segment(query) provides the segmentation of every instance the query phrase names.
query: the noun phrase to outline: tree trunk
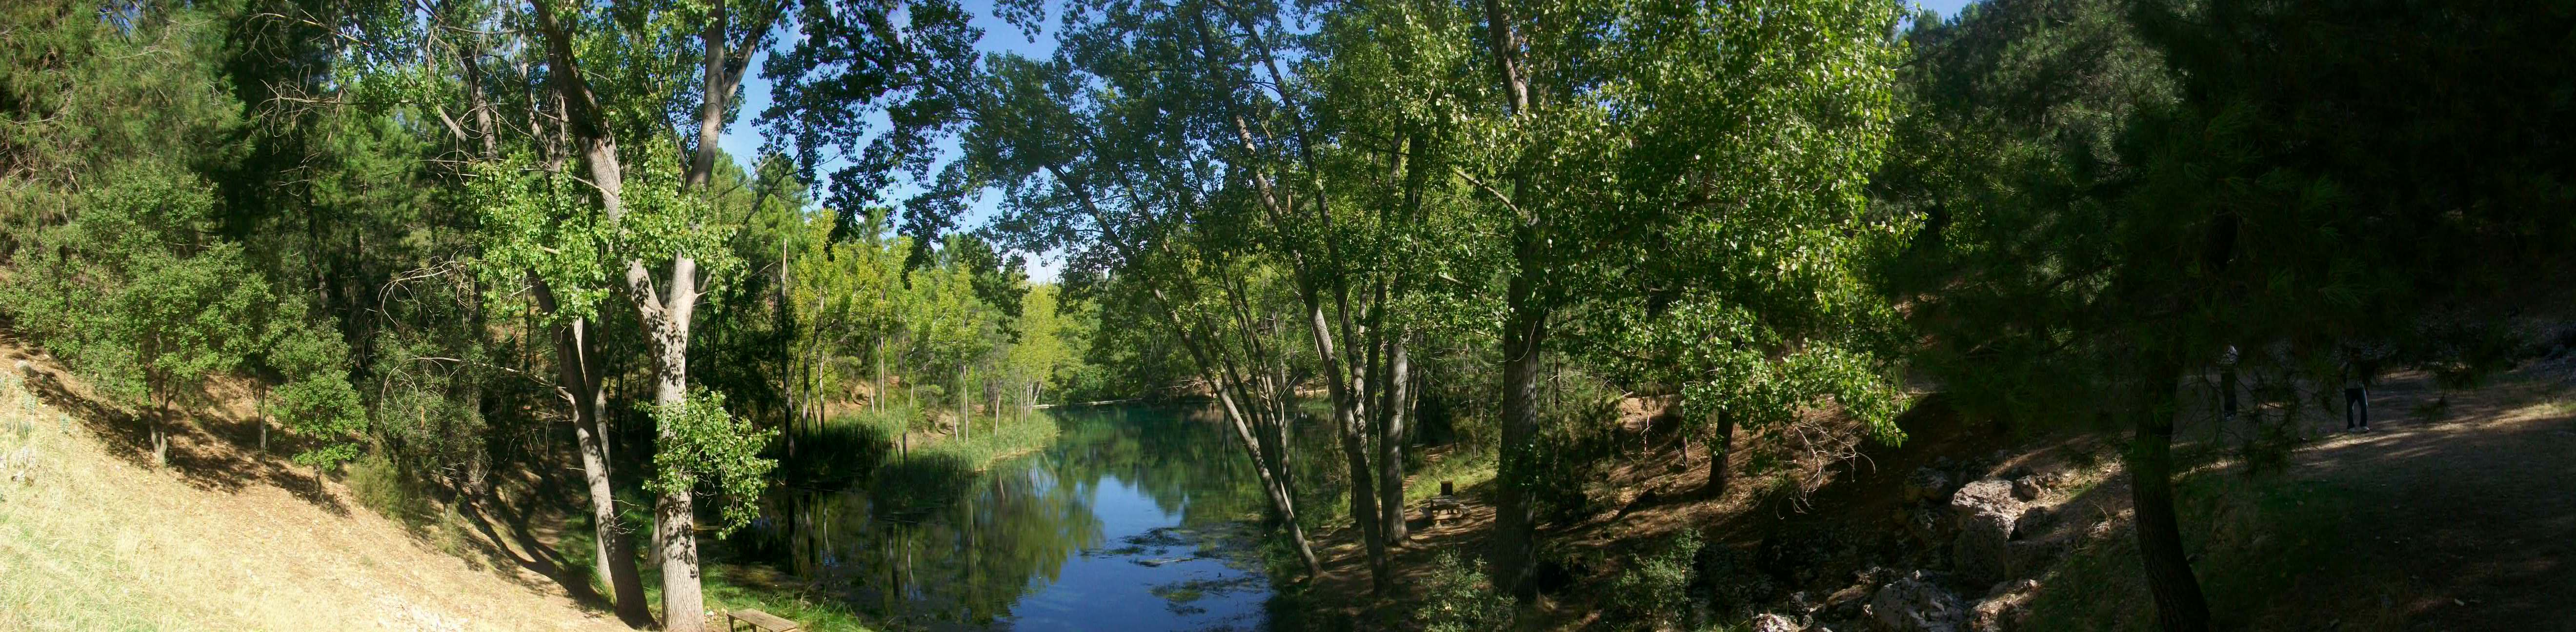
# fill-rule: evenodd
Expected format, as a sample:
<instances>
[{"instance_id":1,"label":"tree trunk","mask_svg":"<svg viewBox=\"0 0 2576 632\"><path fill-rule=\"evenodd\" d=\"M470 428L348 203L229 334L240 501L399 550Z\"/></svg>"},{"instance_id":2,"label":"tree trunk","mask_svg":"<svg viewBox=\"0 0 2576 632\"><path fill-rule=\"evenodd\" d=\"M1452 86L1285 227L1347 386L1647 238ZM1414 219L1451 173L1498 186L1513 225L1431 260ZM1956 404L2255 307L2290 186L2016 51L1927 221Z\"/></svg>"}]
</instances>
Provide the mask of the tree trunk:
<instances>
[{"instance_id":1,"label":"tree trunk","mask_svg":"<svg viewBox=\"0 0 2576 632\"><path fill-rule=\"evenodd\" d=\"M2182 375L2178 363L2162 362L2149 367L2141 387L2130 464L2137 544L2162 627L2169 632L2203 632L2209 629L2207 604L2181 544L2171 482L2172 469L2171 452L2176 384Z\"/></svg>"},{"instance_id":2,"label":"tree trunk","mask_svg":"<svg viewBox=\"0 0 2576 632\"><path fill-rule=\"evenodd\" d=\"M1400 545L1410 538L1405 516L1404 483L1402 456L1410 409L1410 366L1407 348L1401 336L1392 338L1387 371L1385 395L1379 407L1378 451L1380 506L1386 539L1390 546Z\"/></svg>"},{"instance_id":3,"label":"tree trunk","mask_svg":"<svg viewBox=\"0 0 2576 632\"><path fill-rule=\"evenodd\" d=\"M595 569L602 584L611 587L614 607L621 621L634 628L653 625L631 544L615 507L604 400L599 385L597 367L591 363L585 320L575 319L554 329L560 392L572 407L577 450L592 511ZM537 292L541 306L550 310L553 302L549 291L539 284Z\"/></svg>"},{"instance_id":4,"label":"tree trunk","mask_svg":"<svg viewBox=\"0 0 2576 632\"><path fill-rule=\"evenodd\" d=\"M1353 410L1346 406L1337 406L1337 423L1342 424L1340 438L1349 474L1350 515L1355 528L1359 530L1370 567L1374 594L1383 595L1391 588L1382 526L1379 519L1377 491L1373 482L1363 427L1367 420L1354 419Z\"/></svg>"},{"instance_id":5,"label":"tree trunk","mask_svg":"<svg viewBox=\"0 0 2576 632\"><path fill-rule=\"evenodd\" d=\"M1533 566L1535 517L1529 498L1531 456L1538 433L1538 385L1548 314L1537 284L1547 265L1541 246L1540 225L1547 217L1501 199L1512 210L1507 216L1515 222L1512 238L1516 268L1508 283L1504 306L1508 313L1502 345L1505 363L1501 384L1501 460L1498 467L1497 532L1494 538L1492 577L1495 585L1524 600L1535 597L1535 587L1529 580ZM1516 121L1532 109L1528 71L1518 62L1523 40L1500 0L1483 0L1488 46L1509 114ZM1512 173L1512 191L1514 196L1527 189L1524 175Z\"/></svg>"},{"instance_id":6,"label":"tree trunk","mask_svg":"<svg viewBox=\"0 0 2576 632\"><path fill-rule=\"evenodd\" d=\"M957 390L954 400L958 408L960 440L971 440L971 413L969 409L970 405L966 389L966 368L961 364L958 369Z\"/></svg>"},{"instance_id":7,"label":"tree trunk","mask_svg":"<svg viewBox=\"0 0 2576 632\"><path fill-rule=\"evenodd\" d=\"M704 607L694 525L693 490L684 484L675 491L662 494L656 502L655 539L661 565L666 631L692 632L702 629ZM686 319L672 318L656 334L653 352L656 360L655 401L660 406L676 406L686 399L686 354L688 323ZM679 441L673 428L659 428L658 439L667 446ZM663 473L676 475L685 480L694 479L693 472ZM679 291L688 286L674 284L675 291Z\"/></svg>"},{"instance_id":8,"label":"tree trunk","mask_svg":"<svg viewBox=\"0 0 2576 632\"><path fill-rule=\"evenodd\" d=\"M1531 463L1538 432L1538 389L1541 351L1545 335L1545 314L1529 308L1514 309L1503 336L1504 367L1501 383L1501 457L1497 479L1501 483L1496 503L1497 523L1492 554L1494 584L1523 599L1535 597L1535 587L1529 580L1534 563L1534 534L1536 518L1526 486L1532 483ZM1527 297L1529 281L1515 277L1508 292L1514 297Z\"/></svg>"},{"instance_id":9,"label":"tree trunk","mask_svg":"<svg viewBox=\"0 0 2576 632\"><path fill-rule=\"evenodd\" d=\"M269 390L266 384L263 382L259 384L256 406L258 429L258 449L263 454L268 453L269 420L268 411L265 404L266 396Z\"/></svg>"},{"instance_id":10,"label":"tree trunk","mask_svg":"<svg viewBox=\"0 0 2576 632\"><path fill-rule=\"evenodd\" d=\"M885 351L885 336L881 331L875 338L874 354L875 372L875 383L876 391L871 399L871 408L880 412L884 409L883 402L888 393L887 386L884 355Z\"/></svg>"},{"instance_id":11,"label":"tree trunk","mask_svg":"<svg viewBox=\"0 0 2576 632\"><path fill-rule=\"evenodd\" d=\"M162 380L156 379L152 388L156 411L151 427L151 436L155 467L167 469L168 438L167 427L169 423L170 412L166 398L160 394L161 388L159 384Z\"/></svg>"},{"instance_id":12,"label":"tree trunk","mask_svg":"<svg viewBox=\"0 0 2576 632\"><path fill-rule=\"evenodd\" d=\"M1715 497L1724 492L1730 480L1731 446L1736 424L1732 416L1721 412L1716 414L1717 432L1715 437L1709 444L1709 472L1699 492L1703 497ZM1687 456L1686 443L1683 455Z\"/></svg>"}]
</instances>

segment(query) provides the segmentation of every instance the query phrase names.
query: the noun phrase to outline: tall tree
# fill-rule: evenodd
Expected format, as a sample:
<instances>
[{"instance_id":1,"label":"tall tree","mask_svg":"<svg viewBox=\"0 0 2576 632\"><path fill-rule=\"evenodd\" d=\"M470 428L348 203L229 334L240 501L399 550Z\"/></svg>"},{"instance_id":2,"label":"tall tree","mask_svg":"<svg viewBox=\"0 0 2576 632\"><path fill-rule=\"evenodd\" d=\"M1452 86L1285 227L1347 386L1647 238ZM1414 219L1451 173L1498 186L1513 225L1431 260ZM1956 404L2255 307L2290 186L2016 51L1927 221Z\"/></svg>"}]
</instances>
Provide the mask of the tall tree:
<instances>
[{"instance_id":1,"label":"tall tree","mask_svg":"<svg viewBox=\"0 0 2576 632\"><path fill-rule=\"evenodd\" d=\"M1560 311L1592 297L1598 280L1633 271L1670 299L1714 273L1745 289L1763 287L1756 279L1815 264L1814 278L1841 275L1853 248L1803 231L1886 231L1860 219L1861 187L1885 142L1891 99L1893 5L1868 2L1779 2L1714 5L1680 2L1583 2L1522 6L1487 0L1482 7L1489 74L1475 91L1461 172L1477 186L1501 230L1497 247L1509 254L1501 333L1504 364L1500 389L1503 453L1493 571L1499 584L1526 595L1536 519L1529 497L1537 435L1540 364ZM1828 352L1817 361L1786 364L1788 383L1836 374L1858 378L1845 392L1865 396L1881 390L1866 362ZM1721 296L1760 320L1839 310L1845 294L1768 305L1753 297ZM1659 267L1671 237L1719 249L1712 257L1728 267L1698 271ZM1760 346L1759 337L1723 336Z\"/></svg>"},{"instance_id":2,"label":"tall tree","mask_svg":"<svg viewBox=\"0 0 2576 632\"><path fill-rule=\"evenodd\" d=\"M2427 340L2426 320L2443 316L2489 323L2562 296L2492 287L2520 270L2567 270L2568 222L2570 148L2556 141L2570 124L2563 95L2576 78L2547 55L2576 15L2406 2L2324 8L2284 2L2161 3L2015 2L1992 4L1930 33L1917 92L1925 102L2028 104L2024 107L1955 107L1908 125L1907 142L1924 156L1888 179L1890 197L1927 217L1927 232L1905 264L1921 271L1912 296L1937 352L1924 357L1970 400L2001 405L2082 402L2134 429L2128 463L2142 565L2159 623L2170 630L2209 630L2212 617L2186 555L2172 491L2174 426L2182 380L2229 346L2266 350L2246 358L2319 381L2333 381L2336 349L2355 340L2395 342L2411 361L2472 361Z\"/></svg>"}]
</instances>

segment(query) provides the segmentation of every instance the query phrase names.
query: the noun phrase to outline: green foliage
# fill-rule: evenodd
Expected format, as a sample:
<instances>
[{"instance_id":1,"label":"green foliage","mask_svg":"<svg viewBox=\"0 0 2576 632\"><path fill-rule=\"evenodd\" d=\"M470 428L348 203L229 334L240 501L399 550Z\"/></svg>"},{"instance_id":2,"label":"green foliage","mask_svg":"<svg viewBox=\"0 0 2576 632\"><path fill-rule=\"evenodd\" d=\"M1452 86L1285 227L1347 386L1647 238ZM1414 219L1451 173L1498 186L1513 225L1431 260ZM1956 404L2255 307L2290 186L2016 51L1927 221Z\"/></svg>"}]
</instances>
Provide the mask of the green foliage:
<instances>
[{"instance_id":1,"label":"green foliage","mask_svg":"<svg viewBox=\"0 0 2576 632\"><path fill-rule=\"evenodd\" d=\"M1453 551L1443 551L1437 555L1422 580L1421 592L1423 599L1417 611L1417 623L1427 632L1494 632L1511 629L1516 609L1515 599L1494 589L1488 581L1483 561L1461 556Z\"/></svg>"},{"instance_id":2,"label":"green foliage","mask_svg":"<svg viewBox=\"0 0 2576 632\"><path fill-rule=\"evenodd\" d=\"M1696 530L1686 529L1654 543L1649 551L1626 558L1626 565L1605 589L1608 595L1607 604L1610 614L1622 620L1646 624L1659 629L1688 624L1693 608L1693 600L1690 589L1694 582L1694 563L1704 543Z\"/></svg>"},{"instance_id":3,"label":"green foliage","mask_svg":"<svg viewBox=\"0 0 2576 632\"><path fill-rule=\"evenodd\" d=\"M324 466L356 458L360 444L353 439L367 427L366 409L356 389L347 380L348 348L337 336L298 320L289 320L264 361L288 377L286 383L276 389L270 411L293 432L313 439L292 458L302 464Z\"/></svg>"},{"instance_id":4,"label":"green foliage","mask_svg":"<svg viewBox=\"0 0 2576 632\"><path fill-rule=\"evenodd\" d=\"M757 502L772 482L768 475L778 463L759 454L781 432L777 428L758 429L747 419L737 418L724 410L722 394L694 388L683 401L653 406L651 414L661 435L654 458L654 473L645 486L660 495L692 494L699 483L713 484L721 501L716 528L720 538L749 523L758 513Z\"/></svg>"},{"instance_id":5,"label":"green foliage","mask_svg":"<svg viewBox=\"0 0 2576 632\"><path fill-rule=\"evenodd\" d=\"M1618 451L1615 434L1618 422L1620 394L1586 375L1559 380L1564 392L1545 397L1536 444L1525 448L1521 460L1529 466L1519 471L1519 479L1503 478L1504 483L1521 485L1541 519L1564 522L1584 519L1605 508L1603 504L1613 497L1613 490L1603 489L1611 459Z\"/></svg>"},{"instance_id":6,"label":"green foliage","mask_svg":"<svg viewBox=\"0 0 2576 632\"><path fill-rule=\"evenodd\" d=\"M502 161L478 163L467 195L476 205L486 238L474 268L485 281L490 300L503 309L530 307L530 301L552 302L542 313L549 319L595 318L615 288L606 283L614 260L602 256L611 239L609 226L591 208L584 186L568 171L549 172L536 168L532 157L516 156ZM541 282L550 292L538 297L525 290L529 281Z\"/></svg>"}]
</instances>

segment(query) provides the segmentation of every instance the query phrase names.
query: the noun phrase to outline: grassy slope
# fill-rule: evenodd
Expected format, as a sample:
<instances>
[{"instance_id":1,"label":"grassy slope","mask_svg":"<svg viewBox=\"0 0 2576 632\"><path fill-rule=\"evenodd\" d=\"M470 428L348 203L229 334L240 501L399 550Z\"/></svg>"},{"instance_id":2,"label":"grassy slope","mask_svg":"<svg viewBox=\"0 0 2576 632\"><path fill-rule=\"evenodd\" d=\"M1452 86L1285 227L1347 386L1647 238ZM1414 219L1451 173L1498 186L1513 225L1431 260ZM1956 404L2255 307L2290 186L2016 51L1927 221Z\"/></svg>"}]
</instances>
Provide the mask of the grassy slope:
<instances>
[{"instance_id":1,"label":"grassy slope","mask_svg":"<svg viewBox=\"0 0 2576 632\"><path fill-rule=\"evenodd\" d=\"M14 386L0 389L0 454L10 455L0 474L0 582L0 630L314 629L461 630L620 630L614 618L583 609L542 576L452 555L428 539L363 507L348 490L333 482L315 488L309 472L240 450L193 427L174 433L171 469L154 469L126 438L128 430L87 405L78 385L49 381L43 401ZM33 357L13 347L10 358Z\"/></svg>"}]
</instances>

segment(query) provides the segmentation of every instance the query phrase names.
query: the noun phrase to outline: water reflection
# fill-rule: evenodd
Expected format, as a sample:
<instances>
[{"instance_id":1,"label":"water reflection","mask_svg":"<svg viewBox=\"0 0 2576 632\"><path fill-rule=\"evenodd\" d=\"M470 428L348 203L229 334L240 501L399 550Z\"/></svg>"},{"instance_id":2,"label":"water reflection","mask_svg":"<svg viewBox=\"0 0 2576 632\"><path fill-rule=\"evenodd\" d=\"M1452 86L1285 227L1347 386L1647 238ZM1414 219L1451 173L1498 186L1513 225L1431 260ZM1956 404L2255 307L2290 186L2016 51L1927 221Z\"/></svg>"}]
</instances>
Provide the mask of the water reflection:
<instances>
[{"instance_id":1,"label":"water reflection","mask_svg":"<svg viewBox=\"0 0 2576 632\"><path fill-rule=\"evenodd\" d=\"M1212 411L1199 408L1101 407L1051 412L1061 431L1055 445L1038 454L998 464L982 474L971 474L963 464L926 458L888 460L869 469L862 482L843 491L792 493L777 505L789 520L768 539L784 566L889 626L920 629L1121 630L1260 629L1270 591L1255 552L1261 528L1248 522L1266 507L1249 465Z\"/></svg>"}]
</instances>

